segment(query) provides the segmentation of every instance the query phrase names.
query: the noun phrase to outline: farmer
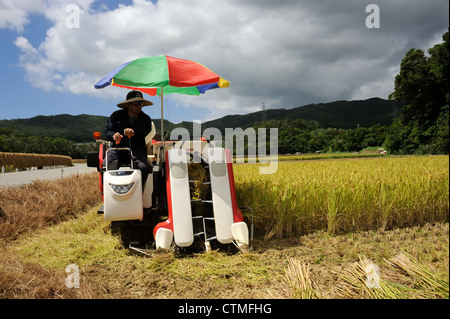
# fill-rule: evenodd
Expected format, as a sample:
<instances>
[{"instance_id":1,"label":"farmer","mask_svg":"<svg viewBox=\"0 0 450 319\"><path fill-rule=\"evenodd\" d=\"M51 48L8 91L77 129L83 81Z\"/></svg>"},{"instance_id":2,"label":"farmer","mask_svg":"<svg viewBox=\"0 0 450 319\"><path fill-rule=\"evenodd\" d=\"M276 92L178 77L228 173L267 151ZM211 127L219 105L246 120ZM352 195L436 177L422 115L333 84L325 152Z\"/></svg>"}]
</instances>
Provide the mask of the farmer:
<instances>
[{"instance_id":1,"label":"farmer","mask_svg":"<svg viewBox=\"0 0 450 319\"><path fill-rule=\"evenodd\" d=\"M148 174L152 172L152 168L147 159L147 154L145 138L151 130L152 126L152 122L150 117L142 111L142 107L152 105L153 103L145 99L140 91L133 90L128 93L125 100L116 105L121 109L112 113L108 119L105 128L106 137L111 143L111 148L120 147L128 147L132 150L134 167L140 169L142 173L142 185L144 189ZM130 163L130 159L129 152L110 150L107 154L107 166L108 170L117 170L121 164L125 164Z\"/></svg>"}]
</instances>

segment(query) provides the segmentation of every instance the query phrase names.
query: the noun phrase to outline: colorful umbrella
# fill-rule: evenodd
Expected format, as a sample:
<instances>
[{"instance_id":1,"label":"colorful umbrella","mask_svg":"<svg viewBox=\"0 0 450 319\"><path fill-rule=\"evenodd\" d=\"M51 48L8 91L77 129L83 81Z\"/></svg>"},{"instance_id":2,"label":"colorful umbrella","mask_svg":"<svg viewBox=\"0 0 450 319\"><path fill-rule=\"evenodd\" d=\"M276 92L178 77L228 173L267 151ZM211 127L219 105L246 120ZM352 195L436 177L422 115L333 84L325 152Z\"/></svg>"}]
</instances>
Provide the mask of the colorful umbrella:
<instances>
[{"instance_id":1,"label":"colorful umbrella","mask_svg":"<svg viewBox=\"0 0 450 319\"><path fill-rule=\"evenodd\" d=\"M157 95L161 97L161 132L162 140L164 143L163 114L163 95L174 93L189 95L200 95L211 89L229 87L229 81L225 80L209 69L195 61L180 59L164 55L165 56L147 57L140 58L123 64L114 69L93 86L97 89L105 88L110 85L139 91L153 96Z\"/></svg>"},{"instance_id":2,"label":"colorful umbrella","mask_svg":"<svg viewBox=\"0 0 450 319\"><path fill-rule=\"evenodd\" d=\"M135 89L153 96L174 93L193 95L200 95L211 89L229 86L229 82L210 70L204 66L194 61L180 59L168 56L157 56L140 58L123 64L113 70L94 85L97 90L111 85L129 89Z\"/></svg>"}]
</instances>

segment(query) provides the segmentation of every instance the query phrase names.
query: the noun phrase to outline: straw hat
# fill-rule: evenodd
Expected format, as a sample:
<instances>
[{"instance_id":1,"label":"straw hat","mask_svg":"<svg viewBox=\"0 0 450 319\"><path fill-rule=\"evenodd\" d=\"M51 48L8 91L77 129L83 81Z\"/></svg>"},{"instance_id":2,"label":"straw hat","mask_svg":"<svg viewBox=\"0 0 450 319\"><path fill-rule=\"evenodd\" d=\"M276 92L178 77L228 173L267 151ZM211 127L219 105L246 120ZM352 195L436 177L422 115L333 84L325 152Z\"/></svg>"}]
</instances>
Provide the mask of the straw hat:
<instances>
[{"instance_id":1,"label":"straw hat","mask_svg":"<svg viewBox=\"0 0 450 319\"><path fill-rule=\"evenodd\" d=\"M121 102L117 104L117 106L122 108L127 107L127 104L130 103L138 101L140 101L142 102L142 106L148 106L153 105L153 103L143 98L143 94L139 91L133 90L128 93L126 97L126 100Z\"/></svg>"}]
</instances>

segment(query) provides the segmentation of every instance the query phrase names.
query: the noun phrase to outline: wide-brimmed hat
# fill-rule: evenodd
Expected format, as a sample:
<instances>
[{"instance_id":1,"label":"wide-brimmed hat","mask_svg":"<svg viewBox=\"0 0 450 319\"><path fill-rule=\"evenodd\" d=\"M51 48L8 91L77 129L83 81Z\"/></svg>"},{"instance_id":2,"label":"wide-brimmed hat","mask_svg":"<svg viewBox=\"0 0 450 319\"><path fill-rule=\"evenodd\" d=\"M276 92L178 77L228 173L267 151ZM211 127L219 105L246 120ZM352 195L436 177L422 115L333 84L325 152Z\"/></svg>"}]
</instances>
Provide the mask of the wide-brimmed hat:
<instances>
[{"instance_id":1,"label":"wide-brimmed hat","mask_svg":"<svg viewBox=\"0 0 450 319\"><path fill-rule=\"evenodd\" d=\"M126 97L126 100L121 102L117 104L117 106L122 108L126 107L128 103L137 102L135 101L140 101L142 102L142 106L148 106L153 105L153 103L143 98L143 94L139 91L134 90L129 92Z\"/></svg>"}]
</instances>

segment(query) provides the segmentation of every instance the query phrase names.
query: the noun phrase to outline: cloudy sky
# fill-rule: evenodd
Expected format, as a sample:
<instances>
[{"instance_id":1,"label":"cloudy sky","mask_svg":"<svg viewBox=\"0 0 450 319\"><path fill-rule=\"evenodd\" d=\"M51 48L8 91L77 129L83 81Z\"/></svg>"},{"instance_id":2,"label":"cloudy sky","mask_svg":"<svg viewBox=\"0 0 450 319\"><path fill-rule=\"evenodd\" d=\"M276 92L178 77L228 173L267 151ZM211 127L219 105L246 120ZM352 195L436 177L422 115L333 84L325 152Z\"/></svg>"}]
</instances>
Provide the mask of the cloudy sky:
<instances>
[{"instance_id":1,"label":"cloudy sky","mask_svg":"<svg viewBox=\"0 0 450 319\"><path fill-rule=\"evenodd\" d=\"M194 60L208 67L230 82L230 87L209 91L204 95L194 97L172 94L164 100L164 117L175 123L185 120L210 120L229 114L243 114L260 110L264 102L267 108L291 108L307 104L378 97L385 98L393 91L394 77L398 73L401 60L410 48L426 49L441 41L442 35L449 26L449 0L229 0L225 1L203 0L0 0L0 119L29 118L37 115L74 114L108 115L117 109L116 104L125 99L127 90L111 86L100 90L93 89L93 85L115 67L138 57L164 55ZM155 104L143 110L153 118L160 118L160 102L158 97L145 96ZM370 4L376 4L379 10L379 20L375 19L378 11L371 10Z\"/></svg>"}]
</instances>

